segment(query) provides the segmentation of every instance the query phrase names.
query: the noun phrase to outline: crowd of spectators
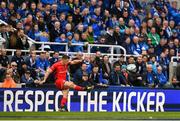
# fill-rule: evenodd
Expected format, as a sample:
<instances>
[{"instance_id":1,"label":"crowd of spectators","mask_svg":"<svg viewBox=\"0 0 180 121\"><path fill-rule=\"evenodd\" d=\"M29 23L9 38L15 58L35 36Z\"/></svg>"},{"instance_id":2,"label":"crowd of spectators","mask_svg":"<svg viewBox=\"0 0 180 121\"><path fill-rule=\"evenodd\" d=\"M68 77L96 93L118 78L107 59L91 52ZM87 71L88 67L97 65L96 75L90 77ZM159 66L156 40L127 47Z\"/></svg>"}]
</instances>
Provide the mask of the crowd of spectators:
<instances>
[{"instance_id":1,"label":"crowd of spectators","mask_svg":"<svg viewBox=\"0 0 180 121\"><path fill-rule=\"evenodd\" d=\"M97 55L85 56L82 64L75 65L75 67L70 67L70 73L68 77L71 81L72 77L76 84L82 84L81 81L91 84L95 84L135 86L141 86L160 87L178 85L179 78L175 77L172 80L172 84L168 84L169 76L169 63L172 56L177 56L180 52L180 14L176 1L169 2L168 0L152 0L154 1L144 0L141 1L137 0L30 0L0 0L0 18L4 21L8 23L8 25L2 24L0 26L0 48L18 49L12 59L7 58L5 49L2 49L0 55L0 73L6 73L5 80L11 75L11 79L18 83L24 82L22 83L38 85L39 81L42 79L47 68L59 59L59 51L65 51L65 46L61 45L50 45L46 46L46 50L50 50L54 51L53 57L51 58L48 52L41 52L38 57L32 50L29 55L22 55L21 50L26 50L30 49L35 50L42 48L41 45L30 46L28 42L27 36L38 42L47 42L68 43L68 51L75 52L86 52L87 47L82 45L76 46L72 46L72 43L89 44L96 44L119 45L125 48L128 54L140 56L136 58L132 56L128 58L128 62L124 62L124 56L120 57L118 62L110 62L108 56L102 56L101 53L106 53L110 50L107 48L93 47L90 52L96 52ZM77 55L77 57L71 59L82 59L82 55ZM122 52L116 48L115 53L120 54Z\"/></svg>"},{"instance_id":2,"label":"crowd of spectators","mask_svg":"<svg viewBox=\"0 0 180 121\"><path fill-rule=\"evenodd\" d=\"M129 86L148 87L156 88L159 87L167 88L174 87L179 87L179 74L173 77L169 83L167 65L164 65L164 61L156 62L155 60L155 56L151 56L149 57L145 55L136 57L138 58L132 57L134 56L129 57L127 61L124 60L124 56L121 56L118 60L110 61L108 55L102 55L100 51L98 51L93 55L84 55L79 52L75 57L71 57L71 60L82 60L82 62L78 64L70 66L67 75L67 80L72 81L78 85L85 86L90 85L103 86L107 87L109 85ZM39 86L40 82L43 80L45 72L49 67L58 61L60 61L60 56L59 52L54 52L51 58L50 52L41 52L39 56L34 51L30 51L30 55L22 55L21 50L16 50L15 55L11 57L6 55L6 50L3 48L0 52L0 79L3 84L9 87L13 86L12 87L16 84L24 83L28 87L34 87ZM47 83L54 83L55 79L54 77L55 72L51 74L47 80ZM176 72L178 73L179 66Z\"/></svg>"}]
</instances>

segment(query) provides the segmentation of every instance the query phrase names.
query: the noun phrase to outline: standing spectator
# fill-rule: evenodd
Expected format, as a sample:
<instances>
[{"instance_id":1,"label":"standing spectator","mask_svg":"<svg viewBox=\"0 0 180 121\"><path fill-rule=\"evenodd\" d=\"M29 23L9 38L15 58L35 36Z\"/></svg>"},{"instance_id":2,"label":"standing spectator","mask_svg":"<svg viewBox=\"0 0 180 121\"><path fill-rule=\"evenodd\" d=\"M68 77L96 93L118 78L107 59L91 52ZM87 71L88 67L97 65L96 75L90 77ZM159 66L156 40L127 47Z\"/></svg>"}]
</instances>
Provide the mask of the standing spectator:
<instances>
[{"instance_id":1,"label":"standing spectator","mask_svg":"<svg viewBox=\"0 0 180 121\"><path fill-rule=\"evenodd\" d=\"M18 32L18 36L16 45L16 49L20 49L25 50L29 49L29 44L27 38L24 33L24 30L23 29L19 29Z\"/></svg>"},{"instance_id":2,"label":"standing spectator","mask_svg":"<svg viewBox=\"0 0 180 121\"><path fill-rule=\"evenodd\" d=\"M50 30L50 41L53 42L54 42L57 37L59 37L62 32L61 28L60 27L60 23L61 22L57 21L54 23L54 27Z\"/></svg>"}]
</instances>

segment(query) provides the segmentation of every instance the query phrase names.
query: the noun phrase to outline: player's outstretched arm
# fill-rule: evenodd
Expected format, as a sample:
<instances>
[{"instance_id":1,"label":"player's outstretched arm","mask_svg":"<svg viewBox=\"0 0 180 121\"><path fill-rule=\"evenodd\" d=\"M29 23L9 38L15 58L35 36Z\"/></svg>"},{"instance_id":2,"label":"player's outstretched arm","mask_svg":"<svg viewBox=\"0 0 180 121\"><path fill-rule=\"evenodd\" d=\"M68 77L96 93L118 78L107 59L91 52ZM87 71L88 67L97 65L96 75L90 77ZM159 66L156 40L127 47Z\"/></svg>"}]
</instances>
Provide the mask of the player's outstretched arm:
<instances>
[{"instance_id":1,"label":"player's outstretched arm","mask_svg":"<svg viewBox=\"0 0 180 121\"><path fill-rule=\"evenodd\" d=\"M52 72L51 68L48 68L45 74L44 79L44 80L39 83L41 84L45 83L48 77Z\"/></svg>"},{"instance_id":2,"label":"player's outstretched arm","mask_svg":"<svg viewBox=\"0 0 180 121\"><path fill-rule=\"evenodd\" d=\"M74 61L70 61L69 64L72 65L77 64L82 62L84 60L72 60Z\"/></svg>"}]
</instances>

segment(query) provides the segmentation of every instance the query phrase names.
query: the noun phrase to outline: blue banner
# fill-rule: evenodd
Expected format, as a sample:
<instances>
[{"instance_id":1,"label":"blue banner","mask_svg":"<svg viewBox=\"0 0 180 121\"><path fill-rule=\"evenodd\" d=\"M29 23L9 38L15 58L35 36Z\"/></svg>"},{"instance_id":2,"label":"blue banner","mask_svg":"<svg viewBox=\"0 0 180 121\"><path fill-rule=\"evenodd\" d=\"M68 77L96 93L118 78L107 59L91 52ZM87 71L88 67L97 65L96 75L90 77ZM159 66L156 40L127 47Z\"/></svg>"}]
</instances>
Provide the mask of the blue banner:
<instances>
[{"instance_id":1,"label":"blue banner","mask_svg":"<svg viewBox=\"0 0 180 121\"><path fill-rule=\"evenodd\" d=\"M111 87L104 90L95 90L90 93L83 91L70 91L69 94L67 108L68 106L69 111L74 112L80 112L78 111L87 112L91 112L89 111L98 112L153 112L176 111L180 111L180 90L166 89L150 89L146 88L118 87ZM24 88L26 89L0 89L0 112L6 112L13 111L11 112L20 111L25 111L29 112L33 111L37 112L38 111L58 111L60 103L60 99L62 98L62 92L54 89L30 89Z\"/></svg>"}]
</instances>

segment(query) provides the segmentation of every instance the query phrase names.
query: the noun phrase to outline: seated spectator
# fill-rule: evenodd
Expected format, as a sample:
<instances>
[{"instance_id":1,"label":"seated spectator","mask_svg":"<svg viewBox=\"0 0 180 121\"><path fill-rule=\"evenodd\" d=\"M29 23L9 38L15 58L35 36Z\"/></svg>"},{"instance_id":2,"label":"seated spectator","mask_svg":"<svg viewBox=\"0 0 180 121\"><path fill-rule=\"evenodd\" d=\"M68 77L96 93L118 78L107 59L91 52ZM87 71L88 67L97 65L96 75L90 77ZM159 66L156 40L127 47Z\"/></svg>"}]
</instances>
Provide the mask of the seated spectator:
<instances>
[{"instance_id":1,"label":"seated spectator","mask_svg":"<svg viewBox=\"0 0 180 121\"><path fill-rule=\"evenodd\" d=\"M56 52L53 53L53 57L49 59L50 65L51 66L55 63L59 61L59 52L54 51Z\"/></svg>"},{"instance_id":2,"label":"seated spectator","mask_svg":"<svg viewBox=\"0 0 180 121\"><path fill-rule=\"evenodd\" d=\"M21 69L22 65L23 61L24 63L24 58L22 57L22 53L20 49L17 49L15 55L12 57L11 62L13 62L17 63L17 68L19 72L20 72L22 68Z\"/></svg>"},{"instance_id":3,"label":"seated spectator","mask_svg":"<svg viewBox=\"0 0 180 121\"><path fill-rule=\"evenodd\" d=\"M9 60L6 54L6 50L5 49L1 49L0 52L0 65L5 68L7 68L9 63Z\"/></svg>"},{"instance_id":4,"label":"seated spectator","mask_svg":"<svg viewBox=\"0 0 180 121\"><path fill-rule=\"evenodd\" d=\"M21 80L21 82L26 84L27 87L31 87L36 86L33 84L39 84L39 81L38 80L34 80L31 75L31 72L29 70L25 70L27 71L22 75Z\"/></svg>"},{"instance_id":5,"label":"seated spectator","mask_svg":"<svg viewBox=\"0 0 180 121\"><path fill-rule=\"evenodd\" d=\"M135 36L133 38L133 43L131 45L131 50L132 54L136 55L140 55L142 52L142 48L140 43L139 42L139 37Z\"/></svg>"},{"instance_id":6,"label":"seated spectator","mask_svg":"<svg viewBox=\"0 0 180 121\"><path fill-rule=\"evenodd\" d=\"M103 79L102 70L103 69L99 70L99 66L95 65L92 70L92 72L89 77L89 81L94 85L98 85L101 84L99 85L104 84L108 84L108 81L105 79Z\"/></svg>"},{"instance_id":7,"label":"seated spectator","mask_svg":"<svg viewBox=\"0 0 180 121\"><path fill-rule=\"evenodd\" d=\"M34 51L30 52L30 55L26 57L25 61L28 67L28 68L33 69L37 68L36 67L36 53L37 52Z\"/></svg>"},{"instance_id":8,"label":"seated spectator","mask_svg":"<svg viewBox=\"0 0 180 121\"><path fill-rule=\"evenodd\" d=\"M20 83L20 75L17 69L17 63L15 62L11 62L10 67L12 70L12 76L13 80L17 83Z\"/></svg>"},{"instance_id":9,"label":"seated spectator","mask_svg":"<svg viewBox=\"0 0 180 121\"><path fill-rule=\"evenodd\" d=\"M44 75L46 70L49 66L49 61L46 59L45 52L41 52L39 57L37 57L36 62L36 71L38 74L41 79Z\"/></svg>"},{"instance_id":10,"label":"seated spectator","mask_svg":"<svg viewBox=\"0 0 180 121\"><path fill-rule=\"evenodd\" d=\"M12 77L12 70L10 69L6 71L8 72L5 73L5 77L4 81L1 86L3 88L16 88L16 84Z\"/></svg>"},{"instance_id":11,"label":"seated spectator","mask_svg":"<svg viewBox=\"0 0 180 121\"><path fill-rule=\"evenodd\" d=\"M156 87L158 83L157 76L157 74L153 72L152 66L153 65L149 64L147 66L147 73L146 71L143 75L143 82L144 82L146 86L151 87Z\"/></svg>"},{"instance_id":12,"label":"seated spectator","mask_svg":"<svg viewBox=\"0 0 180 121\"><path fill-rule=\"evenodd\" d=\"M79 69L78 68L74 74L73 79L75 84L80 85L82 80L83 73L87 73L87 65L84 63L82 63L81 67Z\"/></svg>"},{"instance_id":13,"label":"seated spectator","mask_svg":"<svg viewBox=\"0 0 180 121\"><path fill-rule=\"evenodd\" d=\"M106 55L103 56L102 68L103 78L108 80L110 76L111 71L112 71L110 62L109 61L109 57Z\"/></svg>"},{"instance_id":14,"label":"seated spectator","mask_svg":"<svg viewBox=\"0 0 180 121\"><path fill-rule=\"evenodd\" d=\"M146 66L144 62L143 64L142 56L139 56L137 59L136 63L137 73L139 74L143 74L145 70L146 67L144 66Z\"/></svg>"},{"instance_id":15,"label":"seated spectator","mask_svg":"<svg viewBox=\"0 0 180 121\"><path fill-rule=\"evenodd\" d=\"M137 73L136 74L137 70L136 65L134 64L129 64L127 65L128 79L128 83L132 86L144 86L143 82L142 81L142 75L141 75Z\"/></svg>"},{"instance_id":16,"label":"seated spectator","mask_svg":"<svg viewBox=\"0 0 180 121\"><path fill-rule=\"evenodd\" d=\"M83 52L83 46L81 45L70 45L72 46L70 50L74 52ZM79 44L83 44L83 42L81 42L80 37L81 36L77 33L75 33L74 36L73 40L72 38L72 43Z\"/></svg>"},{"instance_id":17,"label":"seated spectator","mask_svg":"<svg viewBox=\"0 0 180 121\"><path fill-rule=\"evenodd\" d=\"M115 63L114 61L113 67L118 64L118 65L123 66L121 65L126 65L126 62L124 60L124 56L122 54L119 58L119 61L118 59Z\"/></svg>"},{"instance_id":18,"label":"seated spectator","mask_svg":"<svg viewBox=\"0 0 180 121\"><path fill-rule=\"evenodd\" d=\"M67 41L65 34L61 34L59 38L58 36L55 40L55 42L60 43L68 43L68 39ZM53 45L53 50L56 51L65 51L65 47L67 46L64 45Z\"/></svg>"},{"instance_id":19,"label":"seated spectator","mask_svg":"<svg viewBox=\"0 0 180 121\"><path fill-rule=\"evenodd\" d=\"M152 26L151 31L148 35L148 38L150 38L152 42L152 44L155 48L158 44L159 45L160 40L160 36L156 33L156 30L154 26L153 28Z\"/></svg>"},{"instance_id":20,"label":"seated spectator","mask_svg":"<svg viewBox=\"0 0 180 121\"><path fill-rule=\"evenodd\" d=\"M122 73L121 70L120 65L116 65L115 64L114 69L110 74L110 84L113 85L127 85L128 84L126 78Z\"/></svg>"},{"instance_id":21,"label":"seated spectator","mask_svg":"<svg viewBox=\"0 0 180 121\"><path fill-rule=\"evenodd\" d=\"M162 68L163 67L159 66L157 68L157 74L158 84L159 82L158 87L166 87L167 85L168 80L167 80L166 76L162 73Z\"/></svg>"}]
</instances>

